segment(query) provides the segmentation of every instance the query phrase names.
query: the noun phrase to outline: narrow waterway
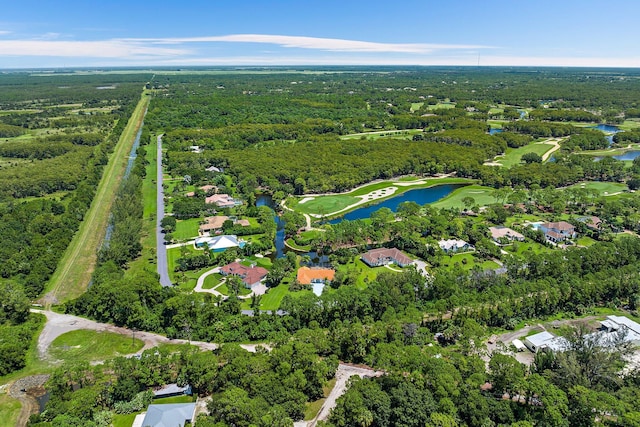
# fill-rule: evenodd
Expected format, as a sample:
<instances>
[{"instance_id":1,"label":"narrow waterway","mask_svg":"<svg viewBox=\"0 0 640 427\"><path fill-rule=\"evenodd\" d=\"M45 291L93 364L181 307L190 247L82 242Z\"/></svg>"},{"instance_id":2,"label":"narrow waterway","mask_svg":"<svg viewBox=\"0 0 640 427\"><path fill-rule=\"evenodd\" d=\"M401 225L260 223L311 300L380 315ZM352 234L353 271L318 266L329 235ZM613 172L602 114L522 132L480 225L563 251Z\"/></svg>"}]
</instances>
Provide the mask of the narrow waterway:
<instances>
[{"instance_id":1,"label":"narrow waterway","mask_svg":"<svg viewBox=\"0 0 640 427\"><path fill-rule=\"evenodd\" d=\"M127 163L123 177L123 181L127 179L132 169L134 164L137 157L137 151L139 147L142 130L144 122L142 122L139 130L136 135L133 146L129 154ZM106 229L105 236L102 243L102 247L108 248L113 231L114 226L112 220L111 215ZM144 114L146 116L146 109Z\"/></svg>"}]
</instances>

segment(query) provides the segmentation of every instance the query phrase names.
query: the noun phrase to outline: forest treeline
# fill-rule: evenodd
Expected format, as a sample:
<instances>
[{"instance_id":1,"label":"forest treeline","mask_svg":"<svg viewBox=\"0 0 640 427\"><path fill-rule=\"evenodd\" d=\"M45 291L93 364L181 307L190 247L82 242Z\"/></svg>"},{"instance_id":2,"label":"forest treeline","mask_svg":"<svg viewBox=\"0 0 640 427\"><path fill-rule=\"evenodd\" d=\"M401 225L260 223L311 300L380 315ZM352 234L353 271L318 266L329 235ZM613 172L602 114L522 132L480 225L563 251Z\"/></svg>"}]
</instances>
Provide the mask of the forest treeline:
<instances>
[{"instance_id":1,"label":"forest treeline","mask_svg":"<svg viewBox=\"0 0 640 427\"><path fill-rule=\"evenodd\" d=\"M77 127L67 134L44 134L37 138L15 140L0 144L0 157L10 161L0 167L0 286L6 303L0 304L0 340L2 348L0 352L0 376L25 367L25 355L32 342L32 337L40 331L42 316L28 314L29 303L40 296L88 209L101 178L103 169L124 128L140 94L140 84L131 84L116 92L124 97L116 100L119 112L109 116L109 129L85 133ZM70 102L92 93L88 102L101 102L97 94L110 95L94 88L104 81L95 77L87 80L87 87L69 98L58 98L53 94L59 90L49 85L56 84L45 78L43 88L34 89L39 93L52 92L52 102ZM15 92L9 89L6 99L3 92L2 102L20 102L23 109L30 99L17 82ZM8 75L0 79L0 87L16 79ZM62 192L59 197L45 197L57 192ZM27 120L29 113L15 115ZM18 306L24 315L16 316ZM0 115L0 122L8 116ZM111 103L111 97L107 96L106 102Z\"/></svg>"}]
</instances>

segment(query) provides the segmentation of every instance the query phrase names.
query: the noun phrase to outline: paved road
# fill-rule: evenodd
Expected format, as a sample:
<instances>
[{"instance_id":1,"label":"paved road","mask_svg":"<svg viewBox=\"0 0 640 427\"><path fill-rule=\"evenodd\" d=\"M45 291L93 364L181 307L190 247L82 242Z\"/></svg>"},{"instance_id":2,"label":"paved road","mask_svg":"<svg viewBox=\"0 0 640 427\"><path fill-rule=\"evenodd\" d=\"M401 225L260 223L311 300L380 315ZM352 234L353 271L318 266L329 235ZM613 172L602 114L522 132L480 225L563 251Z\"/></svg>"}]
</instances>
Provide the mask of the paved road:
<instances>
[{"instance_id":1,"label":"paved road","mask_svg":"<svg viewBox=\"0 0 640 427\"><path fill-rule=\"evenodd\" d=\"M164 243L164 235L161 231L161 222L165 215L164 208L163 179L162 154L162 135L157 136L157 176L156 180L157 190L156 240L157 254L157 271L160 276L160 284L164 287L172 286L172 283L169 277L166 247Z\"/></svg>"},{"instance_id":2,"label":"paved road","mask_svg":"<svg viewBox=\"0 0 640 427\"><path fill-rule=\"evenodd\" d=\"M220 272L220 267L217 267L204 273L197 278L197 283L194 289L194 292L203 292L210 293L216 296L220 297L224 299L229 298L215 289L222 284L222 282L217 286L213 288L209 289L203 289L204 281L209 275L216 274Z\"/></svg>"}]
</instances>

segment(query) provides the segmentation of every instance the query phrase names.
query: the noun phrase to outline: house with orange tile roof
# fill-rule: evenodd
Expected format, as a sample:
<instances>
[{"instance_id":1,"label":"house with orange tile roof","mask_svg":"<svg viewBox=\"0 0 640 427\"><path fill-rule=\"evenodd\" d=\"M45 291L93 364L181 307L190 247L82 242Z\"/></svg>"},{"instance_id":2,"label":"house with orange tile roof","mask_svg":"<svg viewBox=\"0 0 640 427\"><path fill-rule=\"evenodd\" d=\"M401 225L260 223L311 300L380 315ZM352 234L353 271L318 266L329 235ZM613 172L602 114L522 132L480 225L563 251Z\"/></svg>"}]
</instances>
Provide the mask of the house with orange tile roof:
<instances>
[{"instance_id":1,"label":"house with orange tile roof","mask_svg":"<svg viewBox=\"0 0 640 427\"><path fill-rule=\"evenodd\" d=\"M317 282L329 282L333 280L335 276L335 270L331 269L323 268L317 268L301 267L297 273L297 280L299 284L306 285L310 285Z\"/></svg>"}]
</instances>

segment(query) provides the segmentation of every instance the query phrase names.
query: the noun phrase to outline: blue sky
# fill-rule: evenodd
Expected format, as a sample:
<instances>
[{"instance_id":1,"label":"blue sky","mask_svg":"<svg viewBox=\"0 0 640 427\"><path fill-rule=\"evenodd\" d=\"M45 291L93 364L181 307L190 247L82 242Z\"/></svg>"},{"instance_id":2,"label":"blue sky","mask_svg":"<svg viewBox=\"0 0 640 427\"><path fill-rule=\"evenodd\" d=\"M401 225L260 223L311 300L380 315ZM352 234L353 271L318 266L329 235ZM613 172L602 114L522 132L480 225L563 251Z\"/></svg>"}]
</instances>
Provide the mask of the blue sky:
<instances>
[{"instance_id":1,"label":"blue sky","mask_svg":"<svg viewBox=\"0 0 640 427\"><path fill-rule=\"evenodd\" d=\"M640 3L636 0L485 0L367 0L194 0L128 0L22 0L4 2L0 15L0 68L44 67L242 65L478 65L576 66L640 67Z\"/></svg>"}]
</instances>

